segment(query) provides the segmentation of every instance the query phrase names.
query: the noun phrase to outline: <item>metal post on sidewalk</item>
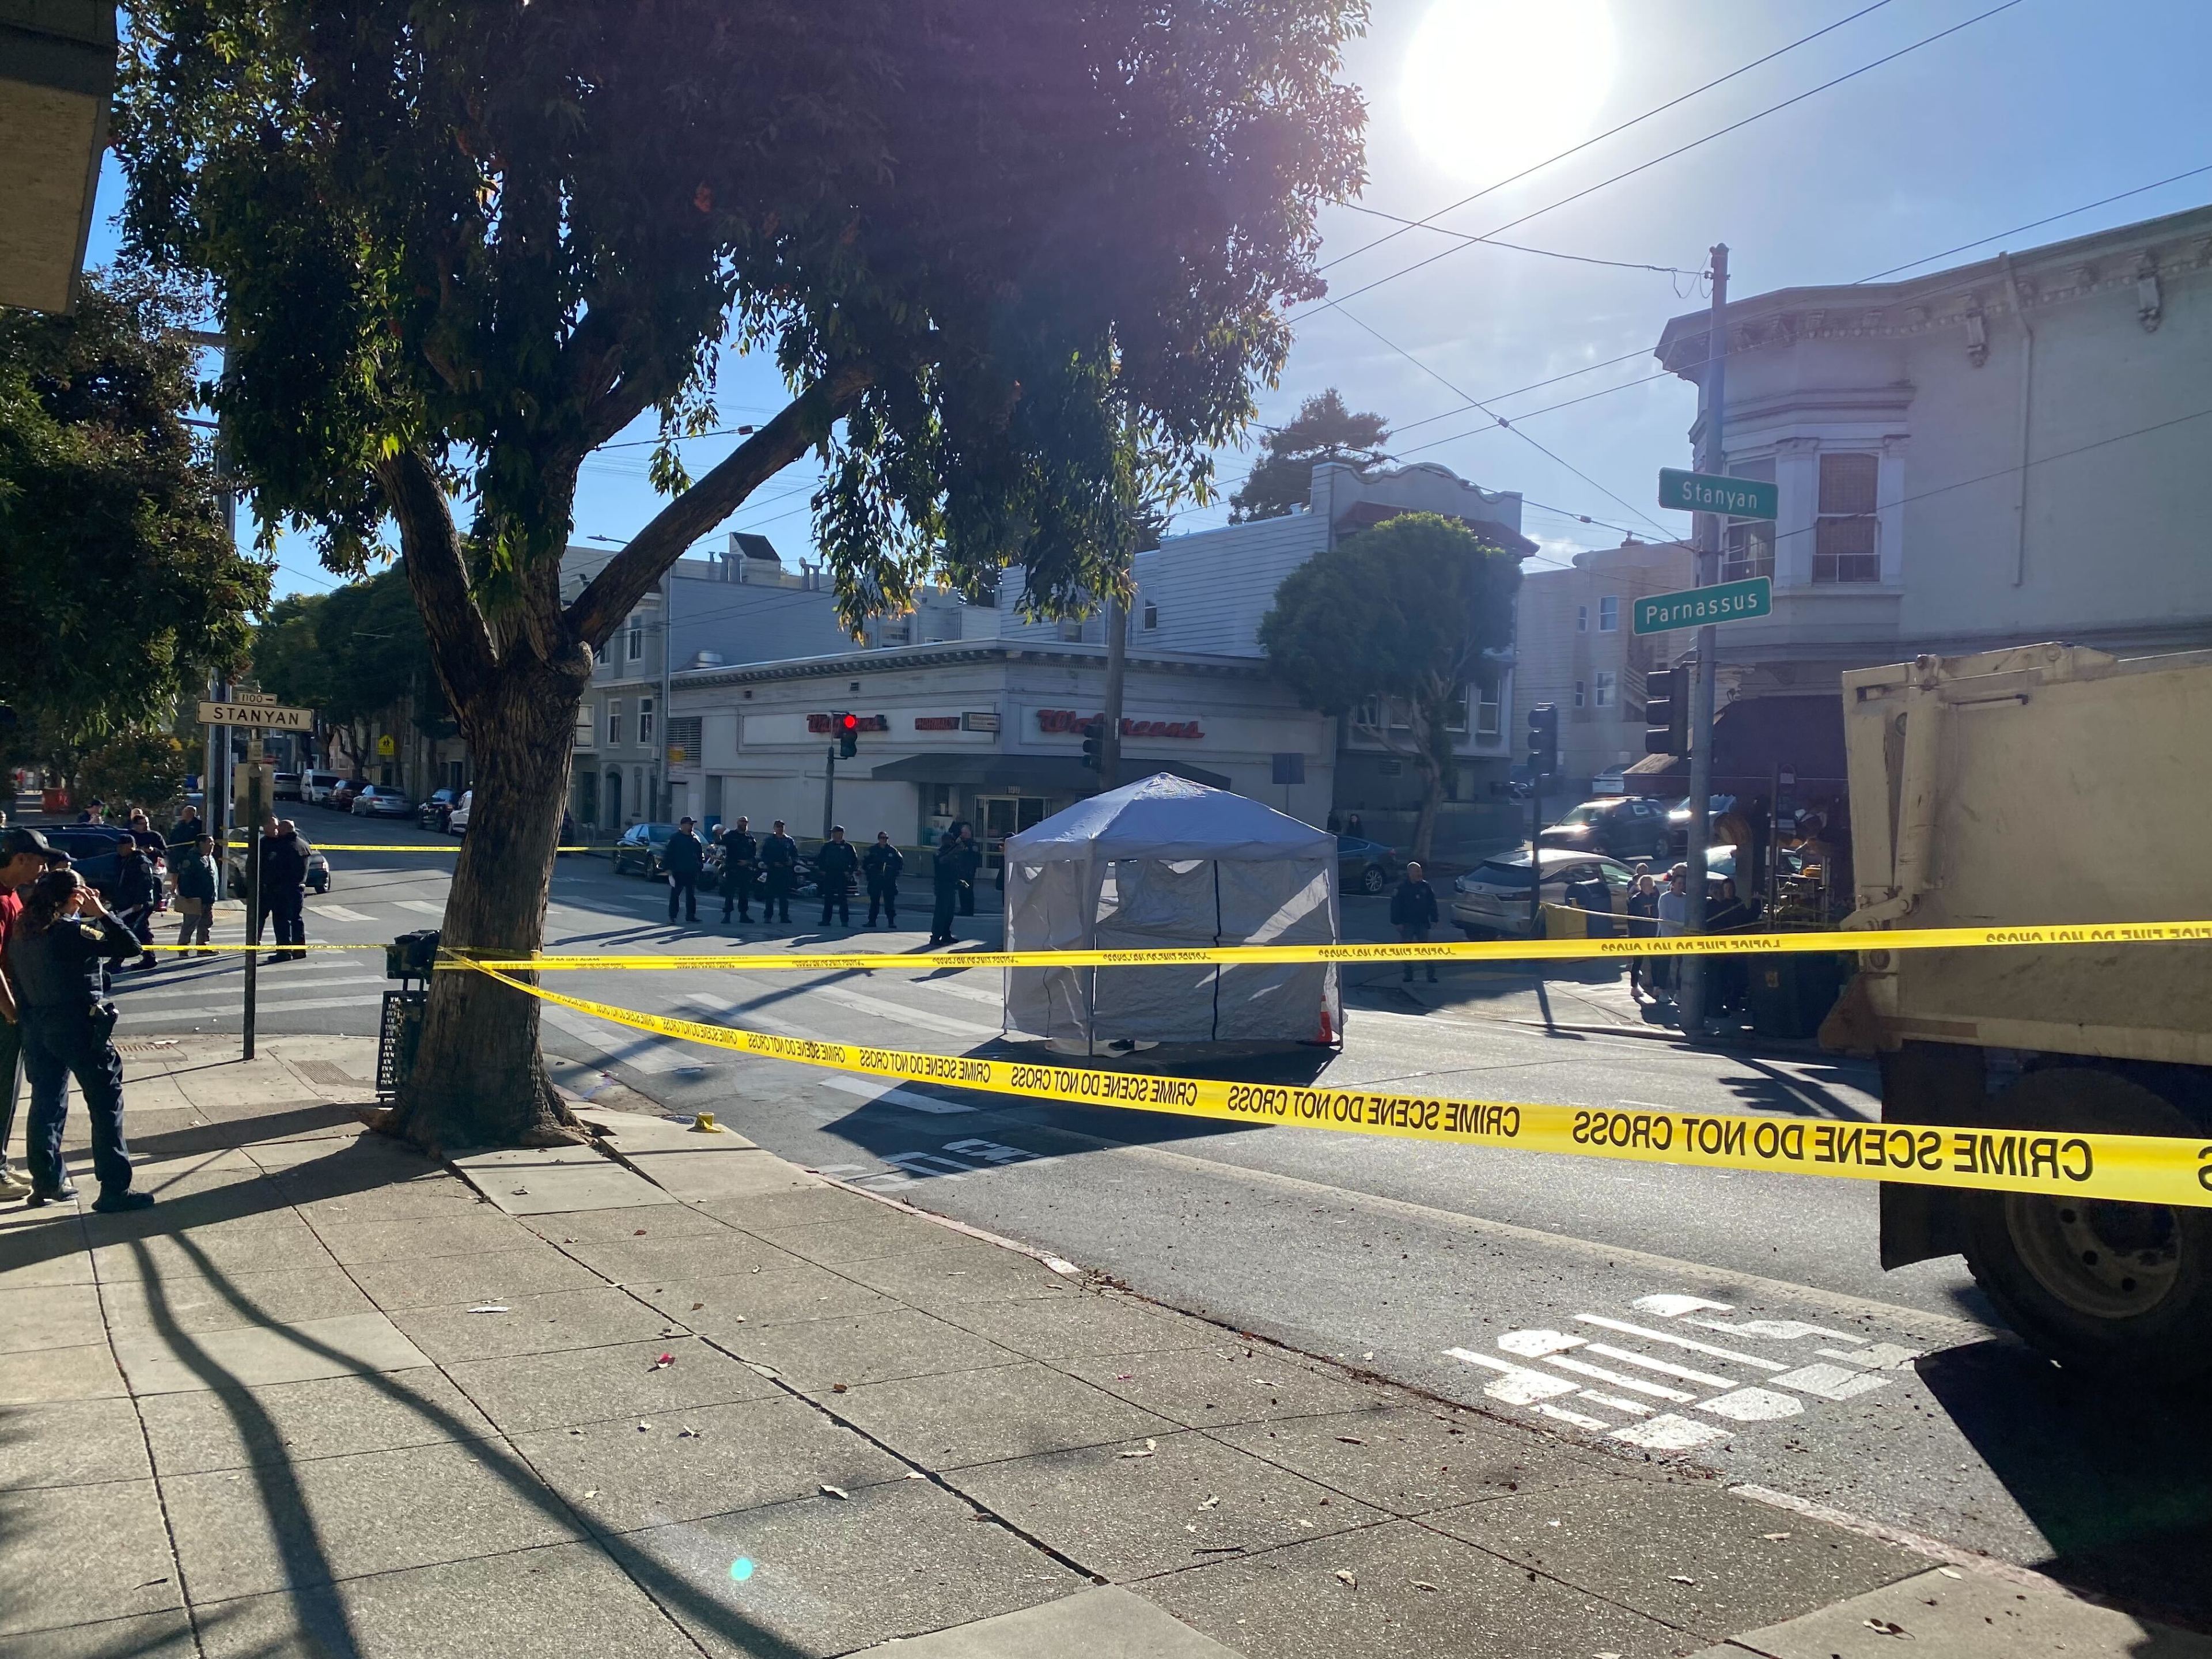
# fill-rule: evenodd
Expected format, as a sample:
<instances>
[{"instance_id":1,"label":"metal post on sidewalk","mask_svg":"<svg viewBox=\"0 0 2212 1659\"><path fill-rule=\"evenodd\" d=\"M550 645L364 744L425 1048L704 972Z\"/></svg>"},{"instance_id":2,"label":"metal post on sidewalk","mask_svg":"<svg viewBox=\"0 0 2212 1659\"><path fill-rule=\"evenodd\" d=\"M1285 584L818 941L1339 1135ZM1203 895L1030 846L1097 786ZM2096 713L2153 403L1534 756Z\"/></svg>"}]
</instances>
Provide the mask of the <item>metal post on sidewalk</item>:
<instances>
[{"instance_id":1,"label":"metal post on sidewalk","mask_svg":"<svg viewBox=\"0 0 2212 1659\"><path fill-rule=\"evenodd\" d=\"M255 1056L258 980L258 950L259 921L258 895L260 865L261 820L264 810L261 796L262 774L249 763L247 779L247 806L250 828L246 840L247 855L246 887L246 945L245 953L243 1024L243 1059L251 1061Z\"/></svg>"},{"instance_id":2,"label":"metal post on sidewalk","mask_svg":"<svg viewBox=\"0 0 2212 1659\"><path fill-rule=\"evenodd\" d=\"M1698 629L1690 717L1690 809L1686 858L1688 868L1686 931L1695 935L1705 932L1708 892L1707 873L1717 673L1717 628L1710 622ZM1700 386L1703 409L1698 471L1716 476L1725 473L1724 390L1728 247L1723 243L1711 247L1711 295L1708 337L1708 361ZM1692 954L1679 959L1681 979L1680 1026L1686 1036L1701 1036L1705 1029L1709 977L1703 957ZM1725 520L1717 514L1698 515L1698 586L1711 586L1719 580Z\"/></svg>"},{"instance_id":3,"label":"metal post on sidewalk","mask_svg":"<svg viewBox=\"0 0 2212 1659\"><path fill-rule=\"evenodd\" d=\"M839 744L837 737L833 734L826 750L825 769L825 789L822 834L822 840L826 842L830 840L834 823L835 772Z\"/></svg>"},{"instance_id":4,"label":"metal post on sidewalk","mask_svg":"<svg viewBox=\"0 0 2212 1659\"><path fill-rule=\"evenodd\" d=\"M1105 613L1106 671L1103 713L1105 724L1100 740L1098 787L1102 793L1118 787L1125 688L1127 611L1117 593L1108 599Z\"/></svg>"}]
</instances>

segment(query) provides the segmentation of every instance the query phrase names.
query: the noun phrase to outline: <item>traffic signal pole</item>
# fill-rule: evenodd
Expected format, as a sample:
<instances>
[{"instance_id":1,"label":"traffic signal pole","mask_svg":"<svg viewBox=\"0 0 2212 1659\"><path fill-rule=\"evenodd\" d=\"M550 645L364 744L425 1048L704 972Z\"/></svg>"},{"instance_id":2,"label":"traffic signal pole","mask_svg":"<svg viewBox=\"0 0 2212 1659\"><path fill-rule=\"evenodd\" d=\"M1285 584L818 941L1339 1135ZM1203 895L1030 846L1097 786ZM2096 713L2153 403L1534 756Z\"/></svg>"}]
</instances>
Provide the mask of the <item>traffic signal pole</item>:
<instances>
[{"instance_id":1,"label":"traffic signal pole","mask_svg":"<svg viewBox=\"0 0 2212 1659\"><path fill-rule=\"evenodd\" d=\"M822 838L826 842L830 838L834 822L835 773L840 744L838 738L834 734L827 746L825 763L825 787Z\"/></svg>"},{"instance_id":2,"label":"traffic signal pole","mask_svg":"<svg viewBox=\"0 0 2212 1659\"><path fill-rule=\"evenodd\" d=\"M1717 678L1717 628L1710 622L1698 628L1690 710L1690 796L1686 855L1688 873L1686 930L1693 934L1704 933L1707 916L1707 854L1713 772L1712 757ZM1704 411L1697 471L1715 476L1725 473L1724 390L1728 247L1723 244L1711 247L1711 289L1707 363L1701 386ZM1680 980L1680 1028L1686 1036L1702 1036L1705 1024L1708 981L1704 957L1691 954L1678 960ZM1698 514L1698 586L1711 586L1720 580L1725 519L1711 513Z\"/></svg>"}]
</instances>

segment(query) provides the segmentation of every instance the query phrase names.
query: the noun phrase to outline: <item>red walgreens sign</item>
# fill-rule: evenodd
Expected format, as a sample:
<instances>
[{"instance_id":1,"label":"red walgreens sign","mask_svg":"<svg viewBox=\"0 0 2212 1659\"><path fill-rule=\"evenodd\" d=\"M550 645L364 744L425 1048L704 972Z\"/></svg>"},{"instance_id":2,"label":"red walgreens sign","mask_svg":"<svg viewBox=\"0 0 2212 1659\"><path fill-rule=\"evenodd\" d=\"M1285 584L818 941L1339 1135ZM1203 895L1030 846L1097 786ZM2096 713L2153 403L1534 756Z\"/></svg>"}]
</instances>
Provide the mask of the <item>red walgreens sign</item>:
<instances>
[{"instance_id":1,"label":"red walgreens sign","mask_svg":"<svg viewBox=\"0 0 2212 1659\"><path fill-rule=\"evenodd\" d=\"M1120 725L1122 737L1198 739L1204 737L1199 720L1175 721L1143 720L1124 718ZM1085 715L1070 709L1038 709L1037 719L1040 732L1049 733L1081 733L1092 721L1104 720L1103 712Z\"/></svg>"},{"instance_id":2,"label":"red walgreens sign","mask_svg":"<svg viewBox=\"0 0 2212 1659\"><path fill-rule=\"evenodd\" d=\"M810 733L835 736L837 732L837 716L831 713L809 714L806 720ZM855 723L852 729L858 731L889 732L888 718L880 714L857 714L850 717Z\"/></svg>"}]
</instances>

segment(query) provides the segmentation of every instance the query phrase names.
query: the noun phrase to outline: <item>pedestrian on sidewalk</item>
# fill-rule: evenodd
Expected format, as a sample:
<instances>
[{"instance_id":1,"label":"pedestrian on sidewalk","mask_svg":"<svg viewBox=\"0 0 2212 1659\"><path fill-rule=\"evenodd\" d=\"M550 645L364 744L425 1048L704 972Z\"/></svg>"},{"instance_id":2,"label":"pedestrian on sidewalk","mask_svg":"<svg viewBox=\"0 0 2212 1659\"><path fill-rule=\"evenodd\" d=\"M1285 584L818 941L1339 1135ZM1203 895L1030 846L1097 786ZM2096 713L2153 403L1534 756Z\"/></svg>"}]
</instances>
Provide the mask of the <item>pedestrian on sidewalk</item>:
<instances>
[{"instance_id":1,"label":"pedestrian on sidewalk","mask_svg":"<svg viewBox=\"0 0 2212 1659\"><path fill-rule=\"evenodd\" d=\"M1647 866L1640 863L1636 867L1635 880L1626 903L1629 931L1632 937L1650 938L1656 933L1659 889ZM1652 981L1656 959L1649 956L1637 956L1629 959L1629 987L1633 999L1641 994L1656 994Z\"/></svg>"},{"instance_id":2,"label":"pedestrian on sidewalk","mask_svg":"<svg viewBox=\"0 0 2212 1659\"><path fill-rule=\"evenodd\" d=\"M867 927L877 926L879 907L888 928L896 929L899 878L903 867L903 856L893 843L887 830L879 830L874 843L862 858L869 901Z\"/></svg>"},{"instance_id":3,"label":"pedestrian on sidewalk","mask_svg":"<svg viewBox=\"0 0 2212 1659\"><path fill-rule=\"evenodd\" d=\"M1668 888L1658 895L1656 906L1657 937L1679 937L1686 932L1688 912L1686 892L1689 869L1686 864L1678 863L1669 871ZM1654 993L1672 999L1679 981L1679 959L1670 953L1654 959Z\"/></svg>"},{"instance_id":4,"label":"pedestrian on sidewalk","mask_svg":"<svg viewBox=\"0 0 2212 1659\"><path fill-rule=\"evenodd\" d=\"M662 854L662 862L670 890L668 916L672 924L678 920L679 900L684 904L684 921L696 925L697 919L697 886L705 862L705 848L695 832L693 819L687 816L680 818L677 830L669 837Z\"/></svg>"},{"instance_id":5,"label":"pedestrian on sidewalk","mask_svg":"<svg viewBox=\"0 0 2212 1659\"><path fill-rule=\"evenodd\" d=\"M84 1097L92 1130L94 1167L102 1191L92 1208L105 1212L143 1208L154 1203L150 1195L131 1191L132 1171L123 1130L122 1065L112 1040L116 1015L113 1005L98 998L94 976L104 961L127 958L138 944L75 870L49 872L33 882L21 915L9 931L5 971L16 995L31 1104L26 1149L33 1189L28 1201L32 1207L74 1198L62 1154L68 1080L73 1074Z\"/></svg>"},{"instance_id":6,"label":"pedestrian on sidewalk","mask_svg":"<svg viewBox=\"0 0 2212 1659\"><path fill-rule=\"evenodd\" d=\"M954 944L953 925L962 886L971 880L980 864L980 854L975 851L972 834L965 821L955 822L938 844L933 868L933 913L929 946Z\"/></svg>"},{"instance_id":7,"label":"pedestrian on sidewalk","mask_svg":"<svg viewBox=\"0 0 2212 1659\"><path fill-rule=\"evenodd\" d=\"M298 833L295 821L271 819L272 829L265 833L260 848L261 861L258 906L261 917L272 924L276 944L281 948L272 955L270 961L306 960L304 927L305 886L311 849Z\"/></svg>"},{"instance_id":8,"label":"pedestrian on sidewalk","mask_svg":"<svg viewBox=\"0 0 2212 1659\"><path fill-rule=\"evenodd\" d=\"M129 833L118 839L118 867L115 890L118 918L142 945L134 963L118 964L151 969L155 959L145 947L152 943L153 916L161 895L161 883L153 861L154 835L147 830L142 845L139 836Z\"/></svg>"},{"instance_id":9,"label":"pedestrian on sidewalk","mask_svg":"<svg viewBox=\"0 0 2212 1659\"><path fill-rule=\"evenodd\" d=\"M211 835L201 833L193 846L179 850L172 859L176 904L182 919L178 941L179 946L209 945L212 914L219 892L219 875Z\"/></svg>"},{"instance_id":10,"label":"pedestrian on sidewalk","mask_svg":"<svg viewBox=\"0 0 2212 1659\"><path fill-rule=\"evenodd\" d=\"M796 881L799 851L795 842L786 834L784 820L773 821L772 834L762 842L760 859L763 878L763 921L789 923L789 900Z\"/></svg>"},{"instance_id":11,"label":"pedestrian on sidewalk","mask_svg":"<svg viewBox=\"0 0 2212 1659\"><path fill-rule=\"evenodd\" d=\"M833 825L830 840L818 850L814 861L816 884L823 901L821 926L829 926L834 907L840 926L849 929L849 896L853 880L860 867L859 857L847 839L844 826Z\"/></svg>"},{"instance_id":12,"label":"pedestrian on sidewalk","mask_svg":"<svg viewBox=\"0 0 2212 1659\"><path fill-rule=\"evenodd\" d=\"M742 816L736 819L734 828L724 830L720 842L722 855L719 878L719 890L723 901L722 922L730 923L733 904L739 921L750 923L750 908L753 884L760 857L757 840L749 833L749 819Z\"/></svg>"},{"instance_id":13,"label":"pedestrian on sidewalk","mask_svg":"<svg viewBox=\"0 0 2212 1659\"><path fill-rule=\"evenodd\" d=\"M21 1091L21 1032L18 1006L4 967L7 942L23 910L21 891L46 872L53 850L36 830L15 828L0 838L0 1200L21 1199L31 1192L31 1182L9 1171L6 1157Z\"/></svg>"},{"instance_id":14,"label":"pedestrian on sidewalk","mask_svg":"<svg viewBox=\"0 0 2212 1659\"><path fill-rule=\"evenodd\" d=\"M1408 944L1426 944L1440 915L1437 896L1424 878L1424 867L1419 861L1408 861L1402 879L1391 896L1390 921L1398 930L1401 940ZM1425 964L1427 983L1437 983L1437 975L1432 960ZM1414 965L1408 960L1404 969L1403 982L1412 982Z\"/></svg>"}]
</instances>

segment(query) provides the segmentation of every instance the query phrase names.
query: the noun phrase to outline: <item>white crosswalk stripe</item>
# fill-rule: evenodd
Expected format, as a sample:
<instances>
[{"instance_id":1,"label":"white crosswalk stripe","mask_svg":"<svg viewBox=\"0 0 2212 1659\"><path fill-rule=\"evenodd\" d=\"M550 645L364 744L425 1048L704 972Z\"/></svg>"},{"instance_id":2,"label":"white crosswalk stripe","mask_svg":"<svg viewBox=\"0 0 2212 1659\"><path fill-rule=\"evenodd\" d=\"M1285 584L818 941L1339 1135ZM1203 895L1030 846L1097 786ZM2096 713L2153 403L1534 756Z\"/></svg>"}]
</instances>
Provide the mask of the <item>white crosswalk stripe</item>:
<instances>
[{"instance_id":1,"label":"white crosswalk stripe","mask_svg":"<svg viewBox=\"0 0 2212 1659\"><path fill-rule=\"evenodd\" d=\"M126 1010L119 1015L119 1023L144 1023L161 1021L177 1023L242 1017L240 1001L234 1000L216 1006L151 1009L142 1012ZM258 1014L351 1008L380 1007L381 995L356 995L342 997L296 1000L260 1000L257 1005Z\"/></svg>"},{"instance_id":2,"label":"white crosswalk stripe","mask_svg":"<svg viewBox=\"0 0 2212 1659\"><path fill-rule=\"evenodd\" d=\"M445 906L427 901L413 899L395 901L398 907L441 919L445 913Z\"/></svg>"},{"instance_id":3,"label":"white crosswalk stripe","mask_svg":"<svg viewBox=\"0 0 2212 1659\"><path fill-rule=\"evenodd\" d=\"M368 922L374 920L368 915L340 904L331 903L320 903L310 907L309 914L319 917L326 917L349 922Z\"/></svg>"},{"instance_id":4,"label":"white crosswalk stripe","mask_svg":"<svg viewBox=\"0 0 2212 1659\"><path fill-rule=\"evenodd\" d=\"M712 1057L707 1049L686 1048L671 1040L626 1032L622 1028L580 1015L555 1005L541 1005L540 1019L580 1039L611 1060L647 1073L659 1073L708 1063Z\"/></svg>"}]
</instances>

